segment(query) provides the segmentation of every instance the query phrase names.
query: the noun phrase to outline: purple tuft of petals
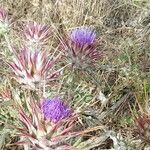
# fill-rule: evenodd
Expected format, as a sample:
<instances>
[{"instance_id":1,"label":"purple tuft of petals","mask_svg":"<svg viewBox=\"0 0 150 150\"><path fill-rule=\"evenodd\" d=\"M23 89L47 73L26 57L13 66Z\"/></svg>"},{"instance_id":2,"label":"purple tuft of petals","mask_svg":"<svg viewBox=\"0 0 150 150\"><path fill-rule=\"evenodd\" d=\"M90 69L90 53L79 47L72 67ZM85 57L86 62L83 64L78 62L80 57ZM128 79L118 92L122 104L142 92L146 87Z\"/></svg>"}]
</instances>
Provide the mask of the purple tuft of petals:
<instances>
[{"instance_id":1,"label":"purple tuft of petals","mask_svg":"<svg viewBox=\"0 0 150 150\"><path fill-rule=\"evenodd\" d=\"M87 27L78 27L80 28L73 29L71 33L70 37L72 41L78 44L85 45L89 45L93 44L96 38L96 34L91 28Z\"/></svg>"},{"instance_id":2,"label":"purple tuft of petals","mask_svg":"<svg viewBox=\"0 0 150 150\"><path fill-rule=\"evenodd\" d=\"M69 115L70 117L72 112L71 110L59 97L55 97L51 99L45 99L42 103L42 104L41 108L44 115L45 119L50 120L55 123L56 123L61 120L69 117Z\"/></svg>"}]
</instances>

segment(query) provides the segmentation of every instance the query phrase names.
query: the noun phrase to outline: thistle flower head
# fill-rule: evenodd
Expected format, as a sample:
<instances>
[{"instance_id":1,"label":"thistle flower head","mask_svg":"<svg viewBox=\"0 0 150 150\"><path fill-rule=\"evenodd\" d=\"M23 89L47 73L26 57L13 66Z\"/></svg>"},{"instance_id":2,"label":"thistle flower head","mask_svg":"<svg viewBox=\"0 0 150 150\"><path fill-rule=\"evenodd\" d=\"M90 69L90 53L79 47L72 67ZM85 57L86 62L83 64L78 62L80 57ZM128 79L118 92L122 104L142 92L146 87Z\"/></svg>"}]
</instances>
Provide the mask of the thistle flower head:
<instances>
[{"instance_id":1,"label":"thistle flower head","mask_svg":"<svg viewBox=\"0 0 150 150\"><path fill-rule=\"evenodd\" d=\"M150 128L150 118L149 118L146 116L139 116L136 121L137 125L141 130L145 130L147 127L148 125Z\"/></svg>"},{"instance_id":2,"label":"thistle flower head","mask_svg":"<svg viewBox=\"0 0 150 150\"><path fill-rule=\"evenodd\" d=\"M4 33L8 32L10 24L10 20L8 19L8 15L7 11L2 8L0 8L0 34L4 34Z\"/></svg>"},{"instance_id":3,"label":"thistle flower head","mask_svg":"<svg viewBox=\"0 0 150 150\"><path fill-rule=\"evenodd\" d=\"M39 24L35 22L28 22L25 27L24 30L24 34L27 40L27 41L29 44L30 45L36 44L37 45L42 45L46 43L50 35L50 29L47 25L43 24Z\"/></svg>"},{"instance_id":4,"label":"thistle flower head","mask_svg":"<svg viewBox=\"0 0 150 150\"><path fill-rule=\"evenodd\" d=\"M44 115L42 113L43 110L40 108L40 104L39 102L32 99L26 99L27 106L27 110L25 112L25 110L21 105L17 106L17 109L19 113L19 120L22 125L22 127L20 128L16 127L18 136L19 134L20 140L18 144L22 145L28 149L53 150L59 148L57 149L65 148L69 150L71 150L74 148L69 144L68 140L79 135L79 133L75 132L72 131L73 126L74 126L77 119L77 117L73 116L70 117L62 120L56 123L55 124L50 121L44 119ZM56 113L59 111L55 111L55 107L54 110L50 110Z\"/></svg>"},{"instance_id":5,"label":"thistle flower head","mask_svg":"<svg viewBox=\"0 0 150 150\"><path fill-rule=\"evenodd\" d=\"M52 60L47 56L45 51L29 51L25 48L21 50L19 54L14 50L14 55L15 55L13 63L9 63L9 65L13 71L14 72L16 81L20 83L20 84L24 84L32 88L35 88L35 85L38 83L42 83L43 80L52 80L57 76L58 72L56 71L54 71L54 64L55 64L58 57L55 58L55 60Z\"/></svg>"},{"instance_id":6,"label":"thistle flower head","mask_svg":"<svg viewBox=\"0 0 150 150\"><path fill-rule=\"evenodd\" d=\"M91 28L85 27L81 27L79 28L73 29L69 36L69 39L65 41L64 40L64 45L62 49L65 54L65 57L69 63L70 63L77 68L82 68L82 69L95 64L95 62L101 58L102 56L102 52L98 50L98 46L96 42L96 35L95 31L91 30Z\"/></svg>"},{"instance_id":7,"label":"thistle flower head","mask_svg":"<svg viewBox=\"0 0 150 150\"><path fill-rule=\"evenodd\" d=\"M70 116L71 115L71 111L67 105L58 97L55 97L51 99L45 99L42 104L42 108L45 118L50 120L55 123L61 120Z\"/></svg>"},{"instance_id":8,"label":"thistle flower head","mask_svg":"<svg viewBox=\"0 0 150 150\"><path fill-rule=\"evenodd\" d=\"M146 114L143 114L139 115L139 116L135 118L136 128L137 126L136 130L139 135L143 137L141 138L144 139L150 140L150 117Z\"/></svg>"},{"instance_id":9,"label":"thistle flower head","mask_svg":"<svg viewBox=\"0 0 150 150\"><path fill-rule=\"evenodd\" d=\"M71 40L76 43L82 45L89 45L93 44L96 38L96 33L91 29L87 27L78 27L80 28L73 29L70 36Z\"/></svg>"}]
</instances>

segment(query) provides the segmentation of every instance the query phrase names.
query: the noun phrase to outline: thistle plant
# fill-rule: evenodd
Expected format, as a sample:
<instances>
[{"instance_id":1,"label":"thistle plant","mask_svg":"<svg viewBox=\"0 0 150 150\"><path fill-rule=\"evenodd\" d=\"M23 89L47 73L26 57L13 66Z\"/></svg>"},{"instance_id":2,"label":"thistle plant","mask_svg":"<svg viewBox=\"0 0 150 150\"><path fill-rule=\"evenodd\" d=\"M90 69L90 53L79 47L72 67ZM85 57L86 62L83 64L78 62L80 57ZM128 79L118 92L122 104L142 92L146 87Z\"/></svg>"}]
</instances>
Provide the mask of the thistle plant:
<instances>
[{"instance_id":1,"label":"thistle plant","mask_svg":"<svg viewBox=\"0 0 150 150\"><path fill-rule=\"evenodd\" d=\"M150 115L149 117L146 113L141 115L140 115L137 117L136 117L135 121L137 129L137 131L139 135L140 138L146 141L149 141L150 143Z\"/></svg>"},{"instance_id":2,"label":"thistle plant","mask_svg":"<svg viewBox=\"0 0 150 150\"><path fill-rule=\"evenodd\" d=\"M13 52L14 56L13 62L9 62L9 65L12 70L14 73L14 77L18 83L26 85L29 88L36 88L36 84L43 85L41 84L45 81L51 81L55 79L59 72L54 70L55 69L54 66L59 57L59 55L54 58L49 58L49 57L45 51L31 51L26 48L23 48L18 54L14 48Z\"/></svg>"},{"instance_id":3,"label":"thistle plant","mask_svg":"<svg viewBox=\"0 0 150 150\"><path fill-rule=\"evenodd\" d=\"M97 61L101 58L102 54L102 52L98 50L96 43L96 35L95 31L88 27L78 27L80 28L73 29L70 34L69 37L69 39L65 41L64 47L63 50L65 54L65 56L70 63L74 66L78 68L86 68L87 66L94 65L96 61Z\"/></svg>"},{"instance_id":4,"label":"thistle plant","mask_svg":"<svg viewBox=\"0 0 150 150\"><path fill-rule=\"evenodd\" d=\"M43 24L41 24L34 22L29 22L25 25L24 30L24 34L26 41L26 43L29 49L30 48L32 50L37 49L41 49L42 46L47 43L47 41L50 36L50 29L47 25Z\"/></svg>"},{"instance_id":5,"label":"thistle plant","mask_svg":"<svg viewBox=\"0 0 150 150\"><path fill-rule=\"evenodd\" d=\"M7 11L2 8L0 8L0 34L2 34L2 35L8 32L9 31L10 23L10 18L9 20Z\"/></svg>"},{"instance_id":6,"label":"thistle plant","mask_svg":"<svg viewBox=\"0 0 150 150\"><path fill-rule=\"evenodd\" d=\"M20 141L16 144L23 145L25 150L54 150L72 150L76 149L74 148L69 144L68 140L73 137L78 136L79 133L75 132L72 130L77 120L76 116L67 105L63 103L61 99L57 97L56 99L56 97L52 99L44 99L41 105L39 102L32 99L27 99L27 106L28 114L22 106L18 106L17 108L19 112L19 119L21 123L22 127L18 128L17 126L17 134L20 138Z\"/></svg>"}]
</instances>

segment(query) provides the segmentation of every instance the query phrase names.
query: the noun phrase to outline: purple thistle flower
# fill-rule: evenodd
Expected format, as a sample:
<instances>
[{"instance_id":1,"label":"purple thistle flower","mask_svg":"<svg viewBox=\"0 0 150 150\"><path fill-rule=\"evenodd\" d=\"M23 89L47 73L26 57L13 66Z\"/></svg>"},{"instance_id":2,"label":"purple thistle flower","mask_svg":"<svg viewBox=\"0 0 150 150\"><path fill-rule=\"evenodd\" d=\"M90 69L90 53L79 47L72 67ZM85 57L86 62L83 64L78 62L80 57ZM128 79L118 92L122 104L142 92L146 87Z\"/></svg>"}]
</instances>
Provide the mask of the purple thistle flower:
<instances>
[{"instance_id":1,"label":"purple thistle flower","mask_svg":"<svg viewBox=\"0 0 150 150\"><path fill-rule=\"evenodd\" d=\"M17 131L17 135L19 135L20 139L16 144L24 146L24 149L33 149L33 148L37 150L47 150L62 149L67 145L67 150L72 150L73 148L68 142L68 138L73 138L77 136L79 136L80 132L74 132L73 129L77 121L77 115L74 114L74 117L73 115L68 118L61 120L63 121L57 122L50 122L49 120L45 120L44 115L43 115L40 102L34 99L31 98L33 97L29 97L25 99L25 100L28 105L27 104L27 109L20 105L18 104L14 106L17 110L19 115L18 118L20 122L23 126L21 128L17 126L15 127ZM66 105L65 107L60 100L58 100L57 104L60 108L60 106L65 109L68 110ZM52 109L57 116L58 111L53 110ZM47 101L45 104L49 105ZM54 109L54 104L52 104ZM45 109L47 109L46 106Z\"/></svg>"},{"instance_id":2,"label":"purple thistle flower","mask_svg":"<svg viewBox=\"0 0 150 150\"><path fill-rule=\"evenodd\" d=\"M85 45L89 45L93 44L96 38L96 33L94 31L87 27L82 27L74 29L73 29L70 36L72 41L78 44L84 45L87 44Z\"/></svg>"},{"instance_id":3,"label":"purple thistle flower","mask_svg":"<svg viewBox=\"0 0 150 150\"><path fill-rule=\"evenodd\" d=\"M71 115L71 110L57 97L54 98L50 100L51 99L45 99L42 106L41 110L41 105L39 101L36 100L31 97L29 97L25 99L27 106L27 108L25 108L21 105L16 103L15 108L16 108L18 112L18 116L19 126L15 125L16 126L11 126L17 130L16 134L19 136L20 140L15 144L17 144L24 147L24 149L45 150L73 150L77 149L74 143L72 143L73 139L76 137L82 137L85 133L87 136L87 133L95 130L95 126L93 129L88 129L84 131L75 131L75 126L77 125L78 121L78 114L75 113ZM48 121L50 120L46 120L45 121L46 115L48 119L50 118L52 122ZM96 130L101 129L101 127L96 127ZM42 111L45 111L44 115L43 116ZM21 124L22 126L19 125Z\"/></svg>"},{"instance_id":4,"label":"purple thistle flower","mask_svg":"<svg viewBox=\"0 0 150 150\"><path fill-rule=\"evenodd\" d=\"M44 114L44 116L46 119L50 119L52 122L56 123L61 120L65 118L67 118L71 115L71 111L69 107L58 97L55 97L51 99L45 99L42 104L42 108L41 108Z\"/></svg>"},{"instance_id":5,"label":"purple thistle flower","mask_svg":"<svg viewBox=\"0 0 150 150\"><path fill-rule=\"evenodd\" d=\"M102 51L98 50L98 46L96 40L96 35L95 31L88 27L78 27L80 28L73 29L67 40L64 39L63 47L62 48L63 53L64 51L64 56L67 60L68 62L72 64L72 66L78 68L83 69L87 67L95 65L96 61L100 60L102 57Z\"/></svg>"}]
</instances>

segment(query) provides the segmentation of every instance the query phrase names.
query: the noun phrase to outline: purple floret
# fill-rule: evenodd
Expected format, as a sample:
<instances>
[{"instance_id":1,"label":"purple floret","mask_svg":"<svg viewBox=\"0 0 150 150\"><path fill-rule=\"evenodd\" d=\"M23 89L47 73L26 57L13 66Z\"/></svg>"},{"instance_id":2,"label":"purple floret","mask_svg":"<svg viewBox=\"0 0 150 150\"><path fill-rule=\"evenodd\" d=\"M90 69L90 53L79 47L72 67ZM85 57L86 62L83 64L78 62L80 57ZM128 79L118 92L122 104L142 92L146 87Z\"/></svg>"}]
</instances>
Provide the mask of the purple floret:
<instances>
[{"instance_id":1,"label":"purple floret","mask_svg":"<svg viewBox=\"0 0 150 150\"><path fill-rule=\"evenodd\" d=\"M58 97L55 97L51 99L45 99L42 104L42 107L41 108L44 114L45 119L50 120L55 123L56 123L61 120L65 118L69 118L67 117L71 116L71 111L69 107Z\"/></svg>"},{"instance_id":2,"label":"purple floret","mask_svg":"<svg viewBox=\"0 0 150 150\"><path fill-rule=\"evenodd\" d=\"M92 28L84 27L78 27L80 28L73 29L70 36L71 40L76 43L83 45L87 44L88 45L93 44L94 40L95 42L96 37L96 33L92 30L90 29Z\"/></svg>"}]
</instances>

